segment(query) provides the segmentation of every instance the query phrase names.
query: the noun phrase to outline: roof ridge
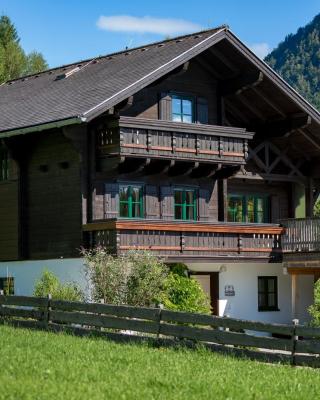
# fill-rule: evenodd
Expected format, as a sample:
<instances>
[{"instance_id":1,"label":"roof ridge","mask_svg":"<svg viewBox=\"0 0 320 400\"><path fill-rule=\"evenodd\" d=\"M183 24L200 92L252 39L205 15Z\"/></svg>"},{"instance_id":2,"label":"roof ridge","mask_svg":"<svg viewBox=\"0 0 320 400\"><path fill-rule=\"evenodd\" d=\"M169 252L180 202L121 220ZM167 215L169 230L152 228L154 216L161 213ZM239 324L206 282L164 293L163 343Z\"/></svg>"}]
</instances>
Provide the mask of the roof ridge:
<instances>
[{"instance_id":1,"label":"roof ridge","mask_svg":"<svg viewBox=\"0 0 320 400\"><path fill-rule=\"evenodd\" d=\"M82 60L47 69L39 72L26 75L13 79L3 82L3 84L7 84L11 82L14 82L26 79L30 77L44 74L49 72L74 66L78 64L86 63L90 62L94 60L99 60L110 57L120 55L124 53L133 51L138 50L144 48L151 47L163 43L167 43L173 41L190 37L195 35L199 35L204 33L216 31L223 29L227 30L230 28L226 23L221 25L214 28L203 29L203 30L191 33L170 38L159 41L152 42L148 44L141 45L133 48L129 48L111 53Z\"/></svg>"}]
</instances>

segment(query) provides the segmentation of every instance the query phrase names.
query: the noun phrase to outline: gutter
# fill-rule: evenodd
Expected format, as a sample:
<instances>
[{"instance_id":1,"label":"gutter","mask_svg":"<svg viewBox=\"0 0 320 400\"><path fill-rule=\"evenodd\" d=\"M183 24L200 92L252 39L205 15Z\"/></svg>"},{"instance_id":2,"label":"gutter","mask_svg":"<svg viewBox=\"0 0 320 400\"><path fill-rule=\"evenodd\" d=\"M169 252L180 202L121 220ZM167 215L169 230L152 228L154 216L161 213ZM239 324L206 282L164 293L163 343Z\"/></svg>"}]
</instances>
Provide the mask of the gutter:
<instances>
[{"instance_id":1,"label":"gutter","mask_svg":"<svg viewBox=\"0 0 320 400\"><path fill-rule=\"evenodd\" d=\"M19 135L24 134L35 132L39 132L45 130L64 127L65 126L76 124L80 124L87 121L85 117L77 116L78 117L74 117L62 120L55 121L53 122L36 125L31 126L23 128L11 130L0 132L0 139L2 138L6 138Z\"/></svg>"}]
</instances>

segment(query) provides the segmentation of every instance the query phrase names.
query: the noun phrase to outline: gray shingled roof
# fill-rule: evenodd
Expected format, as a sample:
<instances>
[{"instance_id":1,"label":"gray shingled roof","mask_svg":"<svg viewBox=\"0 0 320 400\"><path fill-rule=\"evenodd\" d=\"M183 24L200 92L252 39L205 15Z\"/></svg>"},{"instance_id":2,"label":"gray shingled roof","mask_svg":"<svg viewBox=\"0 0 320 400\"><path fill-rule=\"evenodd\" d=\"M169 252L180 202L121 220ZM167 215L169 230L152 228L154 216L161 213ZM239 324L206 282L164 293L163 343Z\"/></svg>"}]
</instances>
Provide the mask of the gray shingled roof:
<instances>
[{"instance_id":1,"label":"gray shingled roof","mask_svg":"<svg viewBox=\"0 0 320 400\"><path fill-rule=\"evenodd\" d=\"M148 79L153 81L166 72L181 64L187 58L194 56L194 50L198 53L211 45L214 35L226 29L223 27L153 44L138 48L97 58L50 70L34 75L5 83L0 86L0 132L7 131L77 117L92 117L107 109L127 97L126 89L131 88L136 92L139 85L144 88ZM76 67L78 64L82 69L67 78L58 80L57 76Z\"/></svg>"},{"instance_id":2,"label":"gray shingled roof","mask_svg":"<svg viewBox=\"0 0 320 400\"><path fill-rule=\"evenodd\" d=\"M120 102L217 43L223 39L227 40L236 50L241 52L254 65L259 69L292 100L303 110L312 116L316 123L320 125L320 113L301 96L266 64L251 52L225 25L217 28L176 38L113 54L64 66L26 77L14 80L0 85L0 138L11 135L11 131L19 130L13 133L25 132L49 127L54 123L72 123L88 121ZM64 79L57 79L58 76L78 66L81 67L79 71Z\"/></svg>"}]
</instances>

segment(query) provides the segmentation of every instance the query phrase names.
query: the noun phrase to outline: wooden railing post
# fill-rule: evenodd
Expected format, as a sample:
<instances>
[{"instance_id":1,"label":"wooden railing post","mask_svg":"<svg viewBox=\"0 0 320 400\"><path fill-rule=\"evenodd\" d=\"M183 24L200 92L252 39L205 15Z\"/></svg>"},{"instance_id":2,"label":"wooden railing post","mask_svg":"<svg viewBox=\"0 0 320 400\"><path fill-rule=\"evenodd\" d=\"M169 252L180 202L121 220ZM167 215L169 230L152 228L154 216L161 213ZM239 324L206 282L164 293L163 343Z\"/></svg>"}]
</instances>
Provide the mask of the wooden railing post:
<instances>
[{"instance_id":1,"label":"wooden railing post","mask_svg":"<svg viewBox=\"0 0 320 400\"><path fill-rule=\"evenodd\" d=\"M294 366L296 365L296 345L299 338L298 339L298 335L296 335L296 328L299 323L299 320L297 319L293 319L292 321L293 325L293 329L292 344L291 361L291 365Z\"/></svg>"},{"instance_id":2,"label":"wooden railing post","mask_svg":"<svg viewBox=\"0 0 320 400\"><path fill-rule=\"evenodd\" d=\"M240 233L238 235L238 252L240 255L242 248L242 237Z\"/></svg>"},{"instance_id":3,"label":"wooden railing post","mask_svg":"<svg viewBox=\"0 0 320 400\"><path fill-rule=\"evenodd\" d=\"M180 246L181 250L180 250L182 254L184 252L185 244L185 236L183 232L180 232Z\"/></svg>"}]
</instances>

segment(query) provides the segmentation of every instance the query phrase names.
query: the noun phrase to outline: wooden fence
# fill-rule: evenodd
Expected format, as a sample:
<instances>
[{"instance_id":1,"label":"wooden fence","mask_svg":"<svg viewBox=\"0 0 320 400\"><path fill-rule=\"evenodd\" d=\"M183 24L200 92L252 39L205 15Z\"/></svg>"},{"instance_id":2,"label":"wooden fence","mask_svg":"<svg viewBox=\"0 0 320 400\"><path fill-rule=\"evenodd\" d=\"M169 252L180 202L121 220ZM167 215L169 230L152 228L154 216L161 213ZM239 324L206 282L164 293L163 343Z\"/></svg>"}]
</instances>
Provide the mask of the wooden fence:
<instances>
[{"instance_id":1,"label":"wooden fence","mask_svg":"<svg viewBox=\"0 0 320 400\"><path fill-rule=\"evenodd\" d=\"M119 306L103 304L71 302L42 298L19 296L2 296L0 298L0 322L18 326L45 329L56 331L66 331L82 335L94 335L105 336L112 340L131 341L151 341L158 345L185 345L189 347L194 347L200 344L213 350L266 361L286 362L295 365L304 365L316 367L320 367L320 328L315 328L298 325L296 320L292 325L263 323L209 315L170 311L158 308L140 308L128 306Z\"/></svg>"}]
</instances>

